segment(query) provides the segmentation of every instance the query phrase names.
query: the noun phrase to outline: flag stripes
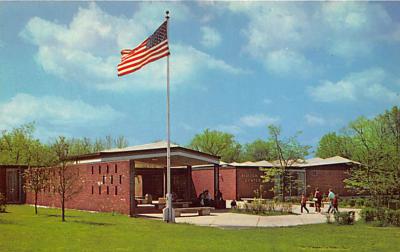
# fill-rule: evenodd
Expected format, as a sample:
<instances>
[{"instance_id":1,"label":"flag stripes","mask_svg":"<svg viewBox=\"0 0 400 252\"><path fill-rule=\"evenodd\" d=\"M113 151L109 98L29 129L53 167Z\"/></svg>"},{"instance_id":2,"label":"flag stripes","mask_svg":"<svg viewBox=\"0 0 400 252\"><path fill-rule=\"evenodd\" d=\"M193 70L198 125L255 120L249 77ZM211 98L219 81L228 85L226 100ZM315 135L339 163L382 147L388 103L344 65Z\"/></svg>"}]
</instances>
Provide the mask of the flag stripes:
<instances>
[{"instance_id":1,"label":"flag stripes","mask_svg":"<svg viewBox=\"0 0 400 252\"><path fill-rule=\"evenodd\" d=\"M127 74L132 73L140 69L147 64L157 60L163 57L170 55L168 43L167 32L167 21L165 21L152 35L132 50L128 49L123 49L121 52L121 62L119 63L117 68L118 72L118 76L122 76Z\"/></svg>"}]
</instances>

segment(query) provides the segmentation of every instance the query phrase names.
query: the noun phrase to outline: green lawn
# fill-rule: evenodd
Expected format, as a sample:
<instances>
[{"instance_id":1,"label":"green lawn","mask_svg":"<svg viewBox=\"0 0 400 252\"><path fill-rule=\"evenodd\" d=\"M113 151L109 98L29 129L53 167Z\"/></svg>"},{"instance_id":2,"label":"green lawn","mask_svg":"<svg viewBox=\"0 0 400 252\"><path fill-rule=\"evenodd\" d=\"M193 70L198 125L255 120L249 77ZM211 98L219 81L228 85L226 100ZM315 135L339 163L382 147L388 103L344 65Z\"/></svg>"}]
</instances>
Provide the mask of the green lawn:
<instances>
[{"instance_id":1,"label":"green lawn","mask_svg":"<svg viewBox=\"0 0 400 252\"><path fill-rule=\"evenodd\" d=\"M373 227L363 224L357 224L353 226L341 226L324 224L285 228L275 228L228 230L180 224L167 224L157 220L151 220L140 218L130 218L126 216L103 213L91 213L76 211L67 211L67 223L61 223L58 209L39 209L39 215L35 217L33 208L28 206L8 206L8 213L0 214L0 251L143 251L284 251L399 251L400 245L400 228L383 228Z\"/></svg>"}]
</instances>

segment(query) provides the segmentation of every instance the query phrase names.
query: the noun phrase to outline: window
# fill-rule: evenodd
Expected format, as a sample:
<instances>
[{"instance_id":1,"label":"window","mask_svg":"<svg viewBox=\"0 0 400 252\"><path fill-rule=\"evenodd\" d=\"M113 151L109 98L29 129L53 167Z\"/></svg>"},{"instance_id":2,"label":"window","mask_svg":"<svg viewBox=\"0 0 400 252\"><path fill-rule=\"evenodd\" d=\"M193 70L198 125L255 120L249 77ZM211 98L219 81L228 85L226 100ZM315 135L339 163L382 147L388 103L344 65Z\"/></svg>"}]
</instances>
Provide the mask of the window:
<instances>
[{"instance_id":1,"label":"window","mask_svg":"<svg viewBox=\"0 0 400 252\"><path fill-rule=\"evenodd\" d=\"M107 175L109 172L109 165L107 165L106 170Z\"/></svg>"},{"instance_id":2,"label":"window","mask_svg":"<svg viewBox=\"0 0 400 252\"><path fill-rule=\"evenodd\" d=\"M92 186L91 189L91 194L94 194L94 186Z\"/></svg>"},{"instance_id":3,"label":"window","mask_svg":"<svg viewBox=\"0 0 400 252\"><path fill-rule=\"evenodd\" d=\"M101 174L101 166L99 166L99 174Z\"/></svg>"},{"instance_id":4,"label":"window","mask_svg":"<svg viewBox=\"0 0 400 252\"><path fill-rule=\"evenodd\" d=\"M115 186L115 195L118 195L118 188L119 187Z\"/></svg>"},{"instance_id":5,"label":"window","mask_svg":"<svg viewBox=\"0 0 400 252\"><path fill-rule=\"evenodd\" d=\"M106 180L106 176L103 176L102 179L102 183L105 184Z\"/></svg>"},{"instance_id":6,"label":"window","mask_svg":"<svg viewBox=\"0 0 400 252\"><path fill-rule=\"evenodd\" d=\"M99 195L101 195L101 186L98 187Z\"/></svg>"},{"instance_id":7,"label":"window","mask_svg":"<svg viewBox=\"0 0 400 252\"><path fill-rule=\"evenodd\" d=\"M109 186L107 186L107 195L109 195Z\"/></svg>"},{"instance_id":8,"label":"window","mask_svg":"<svg viewBox=\"0 0 400 252\"><path fill-rule=\"evenodd\" d=\"M94 168L95 167L91 166L91 173L94 174Z\"/></svg>"},{"instance_id":9,"label":"window","mask_svg":"<svg viewBox=\"0 0 400 252\"><path fill-rule=\"evenodd\" d=\"M122 175L120 175L119 178L119 184L122 184Z\"/></svg>"},{"instance_id":10,"label":"window","mask_svg":"<svg viewBox=\"0 0 400 252\"><path fill-rule=\"evenodd\" d=\"M113 184L113 175L111 175L110 178L110 183Z\"/></svg>"},{"instance_id":11,"label":"window","mask_svg":"<svg viewBox=\"0 0 400 252\"><path fill-rule=\"evenodd\" d=\"M117 173L117 164L115 164L115 173Z\"/></svg>"}]
</instances>

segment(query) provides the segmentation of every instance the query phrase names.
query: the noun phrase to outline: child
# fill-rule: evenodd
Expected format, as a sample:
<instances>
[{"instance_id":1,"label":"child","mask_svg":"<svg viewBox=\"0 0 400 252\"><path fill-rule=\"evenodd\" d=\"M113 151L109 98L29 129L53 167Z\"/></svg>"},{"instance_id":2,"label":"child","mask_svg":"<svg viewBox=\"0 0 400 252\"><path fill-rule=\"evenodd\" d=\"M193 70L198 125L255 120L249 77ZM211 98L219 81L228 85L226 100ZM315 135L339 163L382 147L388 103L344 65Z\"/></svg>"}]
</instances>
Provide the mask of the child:
<instances>
[{"instance_id":1,"label":"child","mask_svg":"<svg viewBox=\"0 0 400 252\"><path fill-rule=\"evenodd\" d=\"M334 207L333 212L335 213L339 212L338 209L338 199L339 195L337 194L336 194L333 200L333 209Z\"/></svg>"},{"instance_id":2,"label":"child","mask_svg":"<svg viewBox=\"0 0 400 252\"><path fill-rule=\"evenodd\" d=\"M304 192L301 197L301 213L303 213L303 207L307 212L308 214L309 212L309 211L306 206L307 200L307 198L304 194Z\"/></svg>"}]
</instances>

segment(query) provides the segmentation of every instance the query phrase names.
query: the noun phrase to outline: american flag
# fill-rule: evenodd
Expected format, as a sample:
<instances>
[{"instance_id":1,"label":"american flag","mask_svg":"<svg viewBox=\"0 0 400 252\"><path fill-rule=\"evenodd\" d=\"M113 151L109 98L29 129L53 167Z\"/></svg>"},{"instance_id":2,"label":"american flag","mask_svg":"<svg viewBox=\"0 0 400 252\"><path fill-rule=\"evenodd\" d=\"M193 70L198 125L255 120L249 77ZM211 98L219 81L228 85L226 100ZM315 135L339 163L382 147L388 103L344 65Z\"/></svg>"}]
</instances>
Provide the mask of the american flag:
<instances>
[{"instance_id":1,"label":"american flag","mask_svg":"<svg viewBox=\"0 0 400 252\"><path fill-rule=\"evenodd\" d=\"M167 24L168 20L166 20L150 37L145 40L134 49L123 49L121 52L121 61L118 65L118 76L121 76L132 73L140 69L144 66L149 63L157 60L163 57L170 55L168 43L167 28Z\"/></svg>"}]
</instances>

